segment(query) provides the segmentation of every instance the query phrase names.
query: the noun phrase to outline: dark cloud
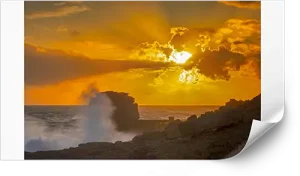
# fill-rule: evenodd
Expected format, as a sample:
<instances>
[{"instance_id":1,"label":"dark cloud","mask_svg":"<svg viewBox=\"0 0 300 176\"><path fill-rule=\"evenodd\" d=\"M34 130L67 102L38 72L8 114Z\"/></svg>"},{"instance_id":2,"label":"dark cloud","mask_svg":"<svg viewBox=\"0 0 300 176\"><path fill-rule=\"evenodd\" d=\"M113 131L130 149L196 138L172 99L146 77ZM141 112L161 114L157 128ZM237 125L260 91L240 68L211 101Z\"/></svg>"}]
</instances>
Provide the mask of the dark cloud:
<instances>
[{"instance_id":1,"label":"dark cloud","mask_svg":"<svg viewBox=\"0 0 300 176\"><path fill-rule=\"evenodd\" d=\"M261 61L260 57L255 58L253 59L253 63L252 68L254 68L255 75L260 79L261 79Z\"/></svg>"},{"instance_id":2,"label":"dark cloud","mask_svg":"<svg viewBox=\"0 0 300 176\"><path fill-rule=\"evenodd\" d=\"M232 6L239 8L257 9L260 9L261 7L261 2L259 1L219 1L219 3L222 3L227 5Z\"/></svg>"},{"instance_id":3,"label":"dark cloud","mask_svg":"<svg viewBox=\"0 0 300 176\"><path fill-rule=\"evenodd\" d=\"M42 85L58 83L67 80L71 80L79 78L115 72L125 71L131 69L136 69L140 68L149 69L158 69L168 67L171 63L155 62L148 61L126 60L99 60L91 59L85 56L81 55L64 52L60 50L51 50L34 46L29 44L25 44L25 84L30 85Z\"/></svg>"},{"instance_id":4,"label":"dark cloud","mask_svg":"<svg viewBox=\"0 0 300 176\"><path fill-rule=\"evenodd\" d=\"M61 26L57 27L56 31L62 33L67 33L71 35L72 36L76 36L80 35L80 32L78 30L74 29L70 29L64 26Z\"/></svg>"},{"instance_id":5,"label":"dark cloud","mask_svg":"<svg viewBox=\"0 0 300 176\"><path fill-rule=\"evenodd\" d=\"M218 79L229 80L230 76L229 71L239 71L241 66L247 63L247 58L242 54L233 52L229 50L224 47L221 47L217 50L212 50L208 49L203 52L199 51L196 53L190 58L184 68L188 70L193 68L197 68L199 73L205 76L214 80Z\"/></svg>"},{"instance_id":6,"label":"dark cloud","mask_svg":"<svg viewBox=\"0 0 300 176\"><path fill-rule=\"evenodd\" d=\"M81 33L80 32L76 30L73 30L69 31L70 35L73 36L77 36Z\"/></svg>"},{"instance_id":7,"label":"dark cloud","mask_svg":"<svg viewBox=\"0 0 300 176\"><path fill-rule=\"evenodd\" d=\"M244 42L244 40L240 39L236 39L238 40L233 40L232 43L233 44L237 45L245 43Z\"/></svg>"}]
</instances>

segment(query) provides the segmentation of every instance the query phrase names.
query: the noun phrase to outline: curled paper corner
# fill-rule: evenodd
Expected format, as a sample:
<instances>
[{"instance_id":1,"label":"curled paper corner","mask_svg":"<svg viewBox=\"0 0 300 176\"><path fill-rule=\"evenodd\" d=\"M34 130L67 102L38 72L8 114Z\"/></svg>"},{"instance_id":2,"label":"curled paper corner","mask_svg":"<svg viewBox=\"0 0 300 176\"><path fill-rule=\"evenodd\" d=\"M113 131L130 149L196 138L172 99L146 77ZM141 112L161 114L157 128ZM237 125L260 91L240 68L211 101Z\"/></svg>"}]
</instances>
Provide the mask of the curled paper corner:
<instances>
[{"instance_id":1,"label":"curled paper corner","mask_svg":"<svg viewBox=\"0 0 300 176\"><path fill-rule=\"evenodd\" d=\"M232 154L229 155L233 157L227 157L229 158L227 159L232 158L239 156L242 153L252 144L278 123L281 121L284 115L284 108L283 106L280 110L275 113L274 114L273 116L269 118L272 121L265 121L253 120L251 128L247 142L242 144L240 144L239 148L238 146L236 151L233 151L234 154L230 153Z\"/></svg>"},{"instance_id":2,"label":"curled paper corner","mask_svg":"<svg viewBox=\"0 0 300 176\"><path fill-rule=\"evenodd\" d=\"M262 136L276 124L277 123L264 122L256 120L253 120L252 125L247 142L245 142L239 145L235 150L228 154L228 157L225 157L225 159L232 159L239 156L242 153L246 151L246 149L258 139Z\"/></svg>"},{"instance_id":3,"label":"curled paper corner","mask_svg":"<svg viewBox=\"0 0 300 176\"><path fill-rule=\"evenodd\" d=\"M259 138L270 129L279 122L281 121L284 115L284 105L280 110L273 114L271 118L270 117L271 121L263 121L253 120L249 137L245 146L243 150L244 150L248 147L256 140Z\"/></svg>"},{"instance_id":4,"label":"curled paper corner","mask_svg":"<svg viewBox=\"0 0 300 176\"><path fill-rule=\"evenodd\" d=\"M274 126L277 123L262 122L264 121L253 120L252 125L248 139L246 144L241 152L245 151L251 144L258 139Z\"/></svg>"}]
</instances>

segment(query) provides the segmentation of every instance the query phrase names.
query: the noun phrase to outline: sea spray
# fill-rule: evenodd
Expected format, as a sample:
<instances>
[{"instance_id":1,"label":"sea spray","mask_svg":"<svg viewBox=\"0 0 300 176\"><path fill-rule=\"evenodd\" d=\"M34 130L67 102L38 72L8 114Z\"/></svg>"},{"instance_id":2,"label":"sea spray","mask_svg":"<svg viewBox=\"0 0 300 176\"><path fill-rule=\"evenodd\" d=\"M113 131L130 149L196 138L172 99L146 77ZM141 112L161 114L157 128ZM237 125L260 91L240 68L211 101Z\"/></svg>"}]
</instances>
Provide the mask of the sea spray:
<instances>
[{"instance_id":1,"label":"sea spray","mask_svg":"<svg viewBox=\"0 0 300 176\"><path fill-rule=\"evenodd\" d=\"M80 128L65 129L61 129L49 130L48 126L45 122L35 117L26 116L25 127L25 151L32 152L39 151L56 150L77 146L79 142L80 143L82 137Z\"/></svg>"},{"instance_id":2,"label":"sea spray","mask_svg":"<svg viewBox=\"0 0 300 176\"><path fill-rule=\"evenodd\" d=\"M114 123L113 122L111 117L116 107L113 104L109 97L104 93L95 93L91 98L89 104L85 109L85 116L89 118L83 118L82 124L85 130L84 131L84 142L104 141L109 142L114 142L118 140L123 141L127 141L131 139L136 135L132 133L127 133L119 132L117 131Z\"/></svg>"},{"instance_id":3,"label":"sea spray","mask_svg":"<svg viewBox=\"0 0 300 176\"><path fill-rule=\"evenodd\" d=\"M100 93L93 90L92 94L90 94L89 104L85 107L73 117L77 122L77 127L68 129L48 130L46 129L48 128L46 123L34 117L29 117L32 119L25 122L25 151L32 152L39 151L54 150L58 150L71 147L77 147L81 143L94 142L98 142L102 141L105 142L126 141L130 140L137 134L129 133L124 133L116 131L115 124L112 122L111 117L115 109L114 105L108 96L104 93Z\"/></svg>"}]
</instances>

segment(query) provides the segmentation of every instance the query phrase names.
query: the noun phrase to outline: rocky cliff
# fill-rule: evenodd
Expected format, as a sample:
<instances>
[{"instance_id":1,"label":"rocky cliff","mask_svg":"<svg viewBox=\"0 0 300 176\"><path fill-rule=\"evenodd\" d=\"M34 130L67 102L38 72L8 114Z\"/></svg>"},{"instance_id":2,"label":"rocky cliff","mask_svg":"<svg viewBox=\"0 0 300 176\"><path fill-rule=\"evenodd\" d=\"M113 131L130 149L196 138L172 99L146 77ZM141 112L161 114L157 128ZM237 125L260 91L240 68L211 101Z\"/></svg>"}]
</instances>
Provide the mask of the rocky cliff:
<instances>
[{"instance_id":1,"label":"rocky cliff","mask_svg":"<svg viewBox=\"0 0 300 176\"><path fill-rule=\"evenodd\" d=\"M92 97L89 104L97 103L96 101L98 100L97 95L100 94L105 94L109 97L112 102L112 104L115 108L111 118L113 122L116 126L116 130L119 131L129 131L133 129L136 125L139 118L139 114L138 107L137 103L135 103L135 99L131 96L128 95L128 93L109 91L105 91L107 92L96 93L94 97Z\"/></svg>"},{"instance_id":2,"label":"rocky cliff","mask_svg":"<svg viewBox=\"0 0 300 176\"><path fill-rule=\"evenodd\" d=\"M231 100L217 110L206 113L198 117L194 115L183 122L177 120L171 123L162 131L148 132L134 137L131 141L125 142L118 141L114 143L100 142L81 144L77 147L56 151L44 151L32 153L25 152L25 159L220 159L232 156L239 152L245 144L248 138L253 118L260 121L260 114L261 104L259 95L251 100L241 101Z\"/></svg>"}]
</instances>

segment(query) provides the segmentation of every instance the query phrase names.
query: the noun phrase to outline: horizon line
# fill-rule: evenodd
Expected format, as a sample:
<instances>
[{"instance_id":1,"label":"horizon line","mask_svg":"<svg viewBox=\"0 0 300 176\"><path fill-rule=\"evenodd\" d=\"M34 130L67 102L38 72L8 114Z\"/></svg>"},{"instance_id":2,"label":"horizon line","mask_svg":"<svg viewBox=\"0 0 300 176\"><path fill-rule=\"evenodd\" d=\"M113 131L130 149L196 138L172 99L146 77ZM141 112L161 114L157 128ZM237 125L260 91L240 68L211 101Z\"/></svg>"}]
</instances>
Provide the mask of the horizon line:
<instances>
[{"instance_id":1,"label":"horizon line","mask_svg":"<svg viewBox=\"0 0 300 176\"><path fill-rule=\"evenodd\" d=\"M138 106L223 106L225 105L211 104L138 104ZM86 104L24 104L24 106L89 106Z\"/></svg>"}]
</instances>

